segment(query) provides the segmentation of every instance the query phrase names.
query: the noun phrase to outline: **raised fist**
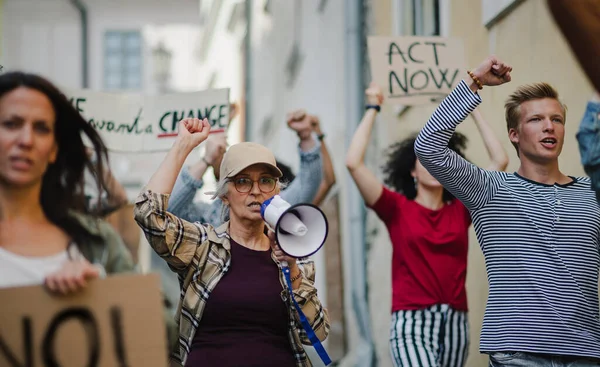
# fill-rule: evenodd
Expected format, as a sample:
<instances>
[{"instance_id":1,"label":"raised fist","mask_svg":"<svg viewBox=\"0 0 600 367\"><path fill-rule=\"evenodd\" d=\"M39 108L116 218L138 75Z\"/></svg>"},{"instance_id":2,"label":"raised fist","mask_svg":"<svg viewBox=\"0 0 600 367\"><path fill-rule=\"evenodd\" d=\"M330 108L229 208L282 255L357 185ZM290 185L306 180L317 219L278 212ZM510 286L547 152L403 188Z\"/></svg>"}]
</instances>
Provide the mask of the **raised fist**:
<instances>
[{"instance_id":1,"label":"raised fist","mask_svg":"<svg viewBox=\"0 0 600 367\"><path fill-rule=\"evenodd\" d=\"M381 88L376 83L372 82L371 83L369 87L369 88L365 90L365 95L367 100L367 104L381 106L384 100L383 92Z\"/></svg>"},{"instance_id":2,"label":"raised fist","mask_svg":"<svg viewBox=\"0 0 600 367\"><path fill-rule=\"evenodd\" d=\"M210 124L206 118L202 120L195 118L186 118L179 122L178 140L183 143L189 146L189 148L193 149L205 140L206 140L210 131Z\"/></svg>"},{"instance_id":3,"label":"raised fist","mask_svg":"<svg viewBox=\"0 0 600 367\"><path fill-rule=\"evenodd\" d=\"M487 57L476 69L472 71L476 78L485 86L497 86L511 81L511 75L512 67L492 55Z\"/></svg>"},{"instance_id":4,"label":"raised fist","mask_svg":"<svg viewBox=\"0 0 600 367\"><path fill-rule=\"evenodd\" d=\"M289 128L295 131L301 139L305 139L310 138L312 130L311 116L307 114L305 110L297 110L287 114L287 124Z\"/></svg>"}]
</instances>

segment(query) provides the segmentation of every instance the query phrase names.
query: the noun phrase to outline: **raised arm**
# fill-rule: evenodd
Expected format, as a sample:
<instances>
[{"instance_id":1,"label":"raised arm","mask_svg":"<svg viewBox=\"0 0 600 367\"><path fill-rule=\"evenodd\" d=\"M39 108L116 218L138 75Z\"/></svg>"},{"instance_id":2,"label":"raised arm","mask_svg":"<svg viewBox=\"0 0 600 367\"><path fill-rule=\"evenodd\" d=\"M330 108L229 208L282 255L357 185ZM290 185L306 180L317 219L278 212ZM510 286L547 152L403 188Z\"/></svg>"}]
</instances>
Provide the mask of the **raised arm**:
<instances>
[{"instance_id":1,"label":"raised arm","mask_svg":"<svg viewBox=\"0 0 600 367\"><path fill-rule=\"evenodd\" d=\"M210 126L207 119L201 120L194 118L189 118L181 121L178 126L179 131L177 139L171 148L155 173L154 173L146 186L146 189L156 193L167 194L171 194L174 185L177 177L187 157L196 146L206 140L210 130Z\"/></svg>"},{"instance_id":2,"label":"raised arm","mask_svg":"<svg viewBox=\"0 0 600 367\"><path fill-rule=\"evenodd\" d=\"M142 193L137 198L134 210L135 219L144 232L150 245L158 255L165 259L172 269L180 271L186 268L191 262L198 246L206 242L206 230L201 226L190 223L179 218L167 211L169 196L179 172L188 154L199 144L205 140L210 130L210 126L207 119L201 121L197 119L186 119L179 123L179 134L176 141Z\"/></svg>"},{"instance_id":3,"label":"raised arm","mask_svg":"<svg viewBox=\"0 0 600 367\"><path fill-rule=\"evenodd\" d=\"M281 194L282 198L291 204L304 203L309 203L313 201L319 187L323 173L322 170L322 159L320 150L320 146L313 136L309 117L302 109L288 115L287 121L288 127L296 132L300 140L300 168L296 177L290 184Z\"/></svg>"},{"instance_id":4,"label":"raised arm","mask_svg":"<svg viewBox=\"0 0 600 367\"><path fill-rule=\"evenodd\" d=\"M474 120L477 127L482 138L491 162L487 169L493 171L504 171L509 163L509 158L504 148L489 124L483 117L478 108L476 108L471 114L471 116Z\"/></svg>"},{"instance_id":5,"label":"raised arm","mask_svg":"<svg viewBox=\"0 0 600 367\"><path fill-rule=\"evenodd\" d=\"M481 103L481 98L477 93L478 83L468 76L443 100L419 134L415 143L415 152L422 165L442 184L471 210L479 208L489 201L495 194L501 179L499 174L484 170L470 163L448 148L448 143L457 126ZM510 72L512 68L492 56L488 58L472 73L482 87L497 85L510 81Z\"/></svg>"},{"instance_id":6,"label":"raised arm","mask_svg":"<svg viewBox=\"0 0 600 367\"><path fill-rule=\"evenodd\" d=\"M195 203L194 200L196 193L203 185L203 177L208 167L212 167L218 180L218 171L227 145L225 133L219 133L210 135L206 142L206 152L204 157L199 161L187 168L183 168L178 176L170 197L168 210L174 214L180 217L193 222L197 221L214 224L203 219L209 216L210 205L203 203Z\"/></svg>"},{"instance_id":7,"label":"raised arm","mask_svg":"<svg viewBox=\"0 0 600 367\"><path fill-rule=\"evenodd\" d=\"M383 185L371 170L364 164L364 159L374 123L377 115L377 110L373 108L369 108L365 113L353 137L346 155L346 166L357 186L367 206L373 206L380 197L383 191ZM381 106L383 99L382 89L373 83L365 92L368 104L372 106Z\"/></svg>"},{"instance_id":8,"label":"raised arm","mask_svg":"<svg viewBox=\"0 0 600 367\"><path fill-rule=\"evenodd\" d=\"M317 136L321 143L321 148L320 148L323 166L323 177L313 201L313 205L320 205L329 192L332 186L336 183L336 179L333 164L328 150L325 143L324 138L325 136L321 130L319 118L316 116L311 116L313 130Z\"/></svg>"}]
</instances>

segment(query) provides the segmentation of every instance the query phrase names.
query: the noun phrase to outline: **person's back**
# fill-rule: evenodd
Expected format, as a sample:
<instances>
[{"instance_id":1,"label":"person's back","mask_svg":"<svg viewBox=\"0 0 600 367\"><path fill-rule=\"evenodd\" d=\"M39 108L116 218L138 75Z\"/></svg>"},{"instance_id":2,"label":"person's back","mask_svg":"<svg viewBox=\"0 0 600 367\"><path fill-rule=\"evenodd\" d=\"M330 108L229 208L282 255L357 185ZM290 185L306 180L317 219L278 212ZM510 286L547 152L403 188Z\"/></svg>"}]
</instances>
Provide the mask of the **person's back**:
<instances>
[{"instance_id":1,"label":"person's back","mask_svg":"<svg viewBox=\"0 0 600 367\"><path fill-rule=\"evenodd\" d=\"M590 366L600 362L600 328L598 298L600 211L588 179L566 176L559 170L558 159L564 142L565 108L559 101L557 92L549 85L541 83L520 87L509 98L505 106L509 139L516 149L520 159L519 170L512 174L482 170L452 153L446 146L454 129L481 100L476 91L486 85L498 85L510 81L511 68L491 56L457 86L436 111L421 132L415 145L415 151L425 167L451 192L465 204L471 213L476 233L485 257L489 283L489 294L480 341L480 352L489 353L494 366L508 366L518 362L529 366L548 365L556 363Z\"/></svg>"}]
</instances>

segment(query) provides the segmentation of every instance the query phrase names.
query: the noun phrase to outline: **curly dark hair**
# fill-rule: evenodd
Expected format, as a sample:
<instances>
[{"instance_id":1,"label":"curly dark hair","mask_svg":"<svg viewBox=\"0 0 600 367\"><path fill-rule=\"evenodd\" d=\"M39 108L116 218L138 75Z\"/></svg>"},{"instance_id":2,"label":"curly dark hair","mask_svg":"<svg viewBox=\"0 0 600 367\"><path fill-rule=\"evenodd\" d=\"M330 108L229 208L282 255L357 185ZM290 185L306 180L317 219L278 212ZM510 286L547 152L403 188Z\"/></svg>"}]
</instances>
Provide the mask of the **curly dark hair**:
<instances>
[{"instance_id":1,"label":"curly dark hair","mask_svg":"<svg viewBox=\"0 0 600 367\"><path fill-rule=\"evenodd\" d=\"M414 149L415 142L417 134L412 134L411 136L400 142L391 145L388 149L389 152L387 161L383 167L383 171L385 176L384 183L388 186L412 200L416 197L417 192L411 172L414 170L417 158ZM466 149L467 141L467 137L461 133L455 132L449 142L449 148L454 151L462 157L465 158L463 151ZM449 201L455 197L444 188L443 201Z\"/></svg>"},{"instance_id":2,"label":"curly dark hair","mask_svg":"<svg viewBox=\"0 0 600 367\"><path fill-rule=\"evenodd\" d=\"M92 233L70 214L76 212L98 216L98 213L90 213L87 208L84 193L84 171L87 167L93 174L100 193L105 187L103 162L108 162L107 149L98 133L81 115L62 92L49 81L38 75L21 72L9 72L0 75L0 97L20 87L32 89L42 93L51 101L55 114L55 130L54 135L58 148L58 154L55 162L49 165L42 179L40 203L45 214L51 222L63 230L77 243L98 240L98 236ZM92 145L99 163L95 166L88 155L82 138L82 134L86 136Z\"/></svg>"},{"instance_id":3,"label":"curly dark hair","mask_svg":"<svg viewBox=\"0 0 600 367\"><path fill-rule=\"evenodd\" d=\"M276 160L276 164L277 166L281 171L283 175L280 179L281 182L287 184L285 185L289 185L295 178L296 177L291 168L291 167L278 160Z\"/></svg>"}]
</instances>

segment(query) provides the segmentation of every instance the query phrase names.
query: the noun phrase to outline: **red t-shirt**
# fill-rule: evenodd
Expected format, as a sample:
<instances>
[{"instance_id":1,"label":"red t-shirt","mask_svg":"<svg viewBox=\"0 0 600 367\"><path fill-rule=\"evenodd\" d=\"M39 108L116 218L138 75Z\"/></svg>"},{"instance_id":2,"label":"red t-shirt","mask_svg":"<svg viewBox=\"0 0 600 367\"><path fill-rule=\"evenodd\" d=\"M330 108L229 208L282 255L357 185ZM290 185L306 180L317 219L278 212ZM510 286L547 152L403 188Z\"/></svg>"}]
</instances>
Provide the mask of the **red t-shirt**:
<instances>
[{"instance_id":1,"label":"red t-shirt","mask_svg":"<svg viewBox=\"0 0 600 367\"><path fill-rule=\"evenodd\" d=\"M382 221L386 224L393 245L392 268L392 311L422 309L437 304L448 304L456 310L468 311L465 285L468 247L468 232L471 221L469 212L459 200L454 199L439 210L428 209L398 193L392 191L384 187L382 195L372 207Z\"/></svg>"}]
</instances>

